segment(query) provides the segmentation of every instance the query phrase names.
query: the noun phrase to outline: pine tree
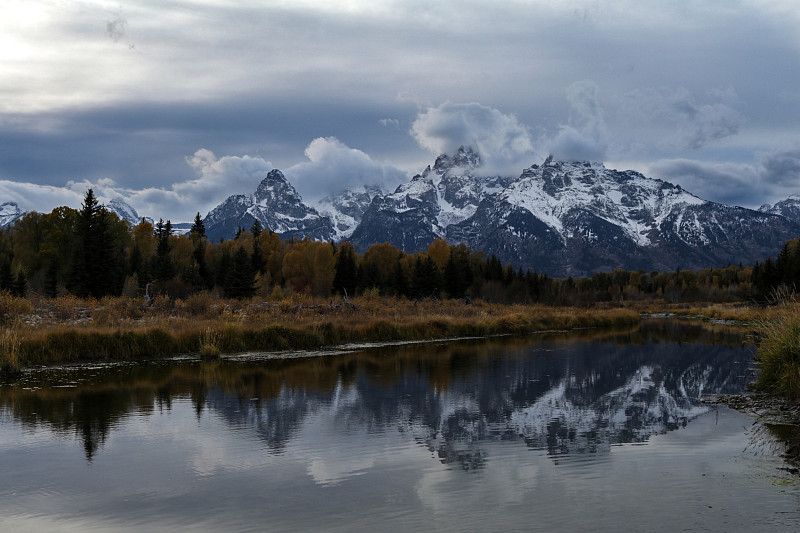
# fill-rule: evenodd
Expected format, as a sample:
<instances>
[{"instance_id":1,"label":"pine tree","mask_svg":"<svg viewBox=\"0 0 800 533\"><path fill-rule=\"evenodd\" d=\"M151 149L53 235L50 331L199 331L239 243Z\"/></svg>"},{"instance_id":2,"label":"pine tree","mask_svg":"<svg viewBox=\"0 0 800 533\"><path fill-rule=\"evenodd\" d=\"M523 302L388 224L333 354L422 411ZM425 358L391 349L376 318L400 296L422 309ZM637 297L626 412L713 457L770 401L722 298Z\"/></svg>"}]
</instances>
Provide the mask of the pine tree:
<instances>
[{"instance_id":1,"label":"pine tree","mask_svg":"<svg viewBox=\"0 0 800 533\"><path fill-rule=\"evenodd\" d=\"M400 261L399 260L395 262L389 281L388 286L393 294L399 296L408 296L409 292L409 286L407 277Z\"/></svg>"},{"instance_id":2,"label":"pine tree","mask_svg":"<svg viewBox=\"0 0 800 533\"><path fill-rule=\"evenodd\" d=\"M57 278L58 268L56 262L52 260L49 264L45 273L44 285L43 287L46 297L53 298L57 296Z\"/></svg>"},{"instance_id":3,"label":"pine tree","mask_svg":"<svg viewBox=\"0 0 800 533\"><path fill-rule=\"evenodd\" d=\"M27 277L25 274L24 269L20 269L14 281L13 286L12 294L19 297L24 297L26 292L27 286Z\"/></svg>"},{"instance_id":4,"label":"pine tree","mask_svg":"<svg viewBox=\"0 0 800 533\"><path fill-rule=\"evenodd\" d=\"M162 281L166 281L174 278L176 274L176 268L170 255L171 247L169 240L171 233L171 222L168 220L165 224L161 218L155 227L154 234L157 239L156 254L153 260L153 275L156 280Z\"/></svg>"},{"instance_id":5,"label":"pine tree","mask_svg":"<svg viewBox=\"0 0 800 533\"><path fill-rule=\"evenodd\" d=\"M255 273L252 268L251 259L246 250L241 246L234 255L231 268L227 277L225 290L226 296L240 299L252 297L255 293Z\"/></svg>"},{"instance_id":6,"label":"pine tree","mask_svg":"<svg viewBox=\"0 0 800 533\"><path fill-rule=\"evenodd\" d=\"M471 267L469 260L468 251L465 247L452 248L444 270L444 289L451 298L462 298L472 283L473 279Z\"/></svg>"},{"instance_id":7,"label":"pine tree","mask_svg":"<svg viewBox=\"0 0 800 533\"><path fill-rule=\"evenodd\" d=\"M119 294L124 280L124 258L121 252L121 246L114 234L111 226L115 219L104 207L99 205L92 189L88 189L84 201L75 223L75 243L68 280L68 288L77 295L99 297L110 294Z\"/></svg>"},{"instance_id":8,"label":"pine tree","mask_svg":"<svg viewBox=\"0 0 800 533\"><path fill-rule=\"evenodd\" d=\"M190 235L195 235L199 237L204 237L206 232L204 223L201 217L199 212L197 212L192 226L190 230Z\"/></svg>"},{"instance_id":9,"label":"pine tree","mask_svg":"<svg viewBox=\"0 0 800 533\"><path fill-rule=\"evenodd\" d=\"M418 298L437 297L442 285L441 276L440 272L436 264L431 257L426 255L424 258L418 257L413 267L411 275L409 293L412 298Z\"/></svg>"},{"instance_id":10,"label":"pine tree","mask_svg":"<svg viewBox=\"0 0 800 533\"><path fill-rule=\"evenodd\" d=\"M355 294L356 287L358 280L358 271L353 246L348 242L340 244L334 267L335 272L332 287L335 293L343 294L347 294L351 296Z\"/></svg>"},{"instance_id":11,"label":"pine tree","mask_svg":"<svg viewBox=\"0 0 800 533\"><path fill-rule=\"evenodd\" d=\"M251 227L251 233L253 236L255 240L257 240L263 230L263 228L259 220L257 219L256 218Z\"/></svg>"},{"instance_id":12,"label":"pine tree","mask_svg":"<svg viewBox=\"0 0 800 533\"><path fill-rule=\"evenodd\" d=\"M11 262L7 260L0 263L0 291L12 292L13 288L14 278L12 273Z\"/></svg>"}]
</instances>

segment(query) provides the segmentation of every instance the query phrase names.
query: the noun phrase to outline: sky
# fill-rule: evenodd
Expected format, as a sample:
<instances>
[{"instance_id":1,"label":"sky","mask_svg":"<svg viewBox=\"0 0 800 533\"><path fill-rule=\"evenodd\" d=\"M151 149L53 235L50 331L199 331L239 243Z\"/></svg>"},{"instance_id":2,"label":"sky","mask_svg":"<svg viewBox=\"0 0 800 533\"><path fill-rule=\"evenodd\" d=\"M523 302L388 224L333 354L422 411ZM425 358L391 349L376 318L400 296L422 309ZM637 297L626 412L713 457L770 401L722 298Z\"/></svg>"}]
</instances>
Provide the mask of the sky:
<instances>
[{"instance_id":1,"label":"sky","mask_svg":"<svg viewBox=\"0 0 800 533\"><path fill-rule=\"evenodd\" d=\"M186 222L209 211L231 194L252 194L269 169L280 168L307 201L361 184L379 184L390 190L431 164L437 155L470 145L481 154L487 173L517 174L551 154L558 159L602 161L610 168L630 169L678 184L702 199L753 208L800 193L800 11L796 0L506 0L405 0L133 0L3 0L0 4L0 202L16 201L22 209L46 212L62 204L78 208L88 187L105 202L121 197L144 216Z\"/></svg>"}]
</instances>

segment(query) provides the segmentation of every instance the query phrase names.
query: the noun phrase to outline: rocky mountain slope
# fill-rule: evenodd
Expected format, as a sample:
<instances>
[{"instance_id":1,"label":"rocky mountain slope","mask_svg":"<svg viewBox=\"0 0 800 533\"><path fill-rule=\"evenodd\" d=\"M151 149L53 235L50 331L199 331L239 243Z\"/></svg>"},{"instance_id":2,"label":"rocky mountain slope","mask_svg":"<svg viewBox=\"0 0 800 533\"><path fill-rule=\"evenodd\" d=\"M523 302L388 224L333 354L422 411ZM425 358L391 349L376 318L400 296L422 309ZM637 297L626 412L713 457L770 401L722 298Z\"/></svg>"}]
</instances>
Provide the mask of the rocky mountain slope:
<instances>
[{"instance_id":1,"label":"rocky mountain slope","mask_svg":"<svg viewBox=\"0 0 800 533\"><path fill-rule=\"evenodd\" d=\"M299 194L279 170L272 170L261 182L253 195L234 195L229 197L222 203L207 214L204 220L207 235L210 240L217 240L223 238L232 238L240 226L248 230L257 219L264 228L275 232L283 238L302 238L309 237L316 240L333 240L336 234L333 222L330 217L322 215L315 209L305 204Z\"/></svg>"},{"instance_id":2,"label":"rocky mountain slope","mask_svg":"<svg viewBox=\"0 0 800 533\"><path fill-rule=\"evenodd\" d=\"M481 160L470 150L461 150L453 157L440 156L435 165L389 194L374 200L351 239L359 250L365 250L371 243L389 241L409 252L424 250L434 238L443 237L452 243L465 243L473 249L495 254L505 262L557 276L580 275L617 268L651 270L723 266L729 263L751 263L777 253L785 240L800 233L800 224L783 216L709 202L692 195L679 186L646 177L634 171L613 171L598 163L547 160L524 170L518 178L477 177Z\"/></svg>"},{"instance_id":3,"label":"rocky mountain slope","mask_svg":"<svg viewBox=\"0 0 800 533\"><path fill-rule=\"evenodd\" d=\"M0 205L0 227L5 227L11 225L16 220L21 217L24 213L15 202L5 202Z\"/></svg>"},{"instance_id":4,"label":"rocky mountain slope","mask_svg":"<svg viewBox=\"0 0 800 533\"><path fill-rule=\"evenodd\" d=\"M800 224L800 194L794 194L784 200L778 202L772 206L765 204L760 207L759 211L771 214L775 214L783 216Z\"/></svg>"},{"instance_id":5,"label":"rocky mountain slope","mask_svg":"<svg viewBox=\"0 0 800 533\"><path fill-rule=\"evenodd\" d=\"M324 199L314 207L306 204L280 171L272 170L252 195L232 195L204 218L210 239L231 238L239 227L249 228L255 220L283 237L310 238L320 240L350 240L360 252L375 243L389 242L410 253L423 250L436 238L445 238L451 243L462 243L520 267L557 276L580 276L616 268L631 270L696 269L742 263L747 265L776 255L786 240L800 235L800 195L758 211L706 201L669 182L648 178L638 172L607 169L602 163L557 161L551 158L523 170L519 176L487 176L478 153L463 147L453 155L440 155L433 164L389 194L374 188L363 188Z\"/></svg>"}]
</instances>

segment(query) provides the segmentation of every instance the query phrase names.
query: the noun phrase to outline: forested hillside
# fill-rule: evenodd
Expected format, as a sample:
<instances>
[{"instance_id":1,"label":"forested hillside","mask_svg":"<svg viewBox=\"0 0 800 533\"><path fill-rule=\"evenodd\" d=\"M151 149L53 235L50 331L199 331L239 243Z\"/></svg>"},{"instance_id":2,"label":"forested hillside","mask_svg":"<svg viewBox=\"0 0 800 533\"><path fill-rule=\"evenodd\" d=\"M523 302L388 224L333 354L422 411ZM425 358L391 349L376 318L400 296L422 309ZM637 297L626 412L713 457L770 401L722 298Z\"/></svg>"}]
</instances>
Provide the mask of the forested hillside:
<instances>
[{"instance_id":1,"label":"forested hillside","mask_svg":"<svg viewBox=\"0 0 800 533\"><path fill-rule=\"evenodd\" d=\"M554 305L587 305L595 302L662 298L668 301L735 301L767 298L776 287L800 285L800 245L795 238L776 253L776 258L752 265L730 265L725 268L657 272L615 270L582 278L553 278L544 273L521 269L475 250L437 238L425 251L409 254L388 243L374 244L361 254L347 241L340 244L307 240L283 240L257 222L251 228L240 228L234 239L212 242L207 239L199 212L188 235L172 235L170 222L161 220L154 225L144 220L133 227L99 204L92 190L87 191L81 211L61 206L48 214L28 213L0 233L0 289L21 295L30 290L50 297L66 292L81 296L101 297L107 295L152 296L158 293L180 298L203 290L234 298L280 298L293 291L321 296L366 294L420 298L479 298L497 302L544 303Z\"/></svg>"}]
</instances>

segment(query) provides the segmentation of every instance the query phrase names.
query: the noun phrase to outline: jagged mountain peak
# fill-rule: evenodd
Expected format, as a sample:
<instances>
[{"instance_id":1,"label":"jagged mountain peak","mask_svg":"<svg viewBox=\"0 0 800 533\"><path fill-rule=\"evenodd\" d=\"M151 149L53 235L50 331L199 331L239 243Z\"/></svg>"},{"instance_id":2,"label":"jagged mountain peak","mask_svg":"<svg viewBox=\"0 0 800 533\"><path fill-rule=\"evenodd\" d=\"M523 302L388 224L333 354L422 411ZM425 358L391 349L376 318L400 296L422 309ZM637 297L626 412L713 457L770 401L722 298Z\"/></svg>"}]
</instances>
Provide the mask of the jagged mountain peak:
<instances>
[{"instance_id":1,"label":"jagged mountain peak","mask_svg":"<svg viewBox=\"0 0 800 533\"><path fill-rule=\"evenodd\" d=\"M24 214L16 202L8 201L0 204L0 227L5 227L10 225Z\"/></svg>"},{"instance_id":2,"label":"jagged mountain peak","mask_svg":"<svg viewBox=\"0 0 800 533\"><path fill-rule=\"evenodd\" d=\"M281 171L277 169L272 169L260 183L257 188L254 195L255 201L262 204L279 201L284 202L288 201L297 202L302 202L300 195L296 190L288 181Z\"/></svg>"},{"instance_id":3,"label":"jagged mountain peak","mask_svg":"<svg viewBox=\"0 0 800 533\"><path fill-rule=\"evenodd\" d=\"M133 225L138 224L141 220L137 211L131 206L120 196L109 201L106 205L107 209L115 213L120 219L128 222Z\"/></svg>"},{"instance_id":4,"label":"jagged mountain peak","mask_svg":"<svg viewBox=\"0 0 800 533\"><path fill-rule=\"evenodd\" d=\"M454 155L442 154L437 157L432 170L442 173L450 169L457 168L473 169L481 166L482 162L479 154L470 147L462 147L458 149Z\"/></svg>"},{"instance_id":5,"label":"jagged mountain peak","mask_svg":"<svg viewBox=\"0 0 800 533\"><path fill-rule=\"evenodd\" d=\"M775 203L774 205L766 204L762 205L759 209L759 211L766 213L783 216L795 222L800 223L800 194L793 194L785 199Z\"/></svg>"},{"instance_id":6,"label":"jagged mountain peak","mask_svg":"<svg viewBox=\"0 0 800 533\"><path fill-rule=\"evenodd\" d=\"M318 201L315 206L318 212L330 218L336 231L335 240L343 240L350 237L362 219L364 214L369 207L373 199L387 194L380 185L362 185L352 189L341 191L335 194L324 197Z\"/></svg>"},{"instance_id":7,"label":"jagged mountain peak","mask_svg":"<svg viewBox=\"0 0 800 533\"><path fill-rule=\"evenodd\" d=\"M463 243L473 249L496 255L504 262L556 276L579 276L613 269L648 270L708 268L733 263L751 263L778 252L784 241L800 233L800 220L705 201L672 183L647 177L637 171L608 169L602 162L562 161L549 156L543 163L530 166L516 176L485 176L480 172L481 158L473 149L461 147L454 155L442 154L422 172L389 193L367 188L348 191L321 200L313 207L305 204L281 171L273 170L264 178L253 196L240 195L229 198L205 218L209 238L233 236L237 227L250 227L255 220L284 237L309 237L320 240L350 240L361 252L378 242L389 242L410 253L424 250L434 239L443 237L453 244Z\"/></svg>"}]
</instances>

